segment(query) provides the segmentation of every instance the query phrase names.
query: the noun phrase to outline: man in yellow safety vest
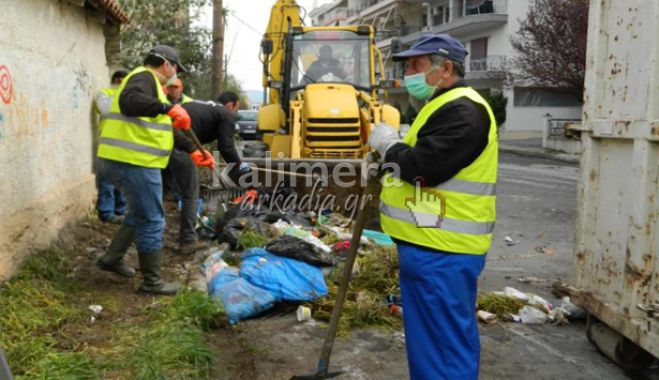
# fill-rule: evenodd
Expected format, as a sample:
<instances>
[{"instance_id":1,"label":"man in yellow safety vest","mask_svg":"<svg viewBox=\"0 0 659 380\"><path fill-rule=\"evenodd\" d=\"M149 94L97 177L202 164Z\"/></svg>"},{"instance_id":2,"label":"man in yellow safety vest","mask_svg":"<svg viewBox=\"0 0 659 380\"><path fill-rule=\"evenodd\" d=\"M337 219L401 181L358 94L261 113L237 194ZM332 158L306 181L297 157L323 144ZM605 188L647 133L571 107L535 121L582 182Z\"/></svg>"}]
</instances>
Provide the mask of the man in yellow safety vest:
<instances>
[{"instance_id":1,"label":"man in yellow safety vest","mask_svg":"<svg viewBox=\"0 0 659 380\"><path fill-rule=\"evenodd\" d=\"M491 109L487 102L464 81L464 64L467 53L462 43L447 34L422 36L410 49L394 55L394 60L405 61L405 87L411 96L421 101L427 101L404 138L400 138L397 131L386 124L378 124L369 137L369 144L378 151L387 165L396 169L383 176L383 188L380 195L381 228L397 242L400 265L400 278L410 379L478 379L480 347L475 310L478 278L485 264L485 255L490 246L495 219L495 190L497 174L497 126Z\"/></svg>"},{"instance_id":2,"label":"man in yellow safety vest","mask_svg":"<svg viewBox=\"0 0 659 380\"><path fill-rule=\"evenodd\" d=\"M180 289L180 284L165 282L160 275L163 259L162 245L165 217L162 199L162 186L161 169L167 166L174 141L173 128L184 130L190 129L191 122L188 113L179 105L170 105L162 86L177 80L177 71L187 71L181 64L176 49L166 45L157 45L147 53L143 66L134 69L122 82L112 102L110 112L103 118L98 151L100 173L110 179L125 195L128 205L128 213L122 226L115 235L106 254L96 262L100 268L128 277L135 276L135 271L124 263L123 257L131 244L136 244L143 281L139 291L157 294L174 294Z\"/></svg>"}]
</instances>

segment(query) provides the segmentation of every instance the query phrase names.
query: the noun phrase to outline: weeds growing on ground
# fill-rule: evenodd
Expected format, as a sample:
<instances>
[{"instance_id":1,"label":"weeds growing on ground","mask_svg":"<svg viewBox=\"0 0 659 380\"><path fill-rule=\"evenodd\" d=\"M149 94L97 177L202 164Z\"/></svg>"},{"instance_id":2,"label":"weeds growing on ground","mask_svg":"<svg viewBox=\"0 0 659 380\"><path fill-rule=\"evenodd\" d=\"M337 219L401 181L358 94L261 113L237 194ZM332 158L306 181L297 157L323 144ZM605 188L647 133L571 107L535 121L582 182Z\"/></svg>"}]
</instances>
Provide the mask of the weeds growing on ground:
<instances>
[{"instance_id":1,"label":"weeds growing on ground","mask_svg":"<svg viewBox=\"0 0 659 380\"><path fill-rule=\"evenodd\" d=\"M39 378L66 379L131 378L142 379L190 379L207 378L210 372L211 352L206 342L205 331L218 324L222 311L220 304L203 293L185 290L174 297L162 298L145 308L141 323L117 324L109 333L106 344L93 346L69 331L84 331L89 325L86 299L90 294L70 275L72 264L68 256L56 247L29 257L20 271L8 282L0 288L0 345L4 350L13 373L17 380ZM117 300L109 299L103 302L108 309L117 309Z\"/></svg>"}]
</instances>

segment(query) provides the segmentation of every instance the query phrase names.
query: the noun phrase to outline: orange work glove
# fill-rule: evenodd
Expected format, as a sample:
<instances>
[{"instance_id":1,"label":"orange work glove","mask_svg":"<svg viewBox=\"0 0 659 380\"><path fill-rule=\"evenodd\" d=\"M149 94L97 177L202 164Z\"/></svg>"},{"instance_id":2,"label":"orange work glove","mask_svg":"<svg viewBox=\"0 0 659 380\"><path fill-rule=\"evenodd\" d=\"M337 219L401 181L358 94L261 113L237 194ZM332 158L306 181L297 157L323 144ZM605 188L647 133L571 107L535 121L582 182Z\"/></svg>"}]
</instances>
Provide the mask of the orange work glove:
<instances>
[{"instance_id":1,"label":"orange work glove","mask_svg":"<svg viewBox=\"0 0 659 380\"><path fill-rule=\"evenodd\" d=\"M172 121L172 127L185 131L190 129L191 125L191 121L190 117L188 113L184 108L177 104L172 107L166 114L171 117Z\"/></svg>"},{"instance_id":2,"label":"orange work glove","mask_svg":"<svg viewBox=\"0 0 659 380\"><path fill-rule=\"evenodd\" d=\"M214 167L215 163L214 159L212 155L209 151L205 150L203 154L200 150L196 150L189 154L191 158L195 165L202 167L207 167L211 169Z\"/></svg>"}]
</instances>

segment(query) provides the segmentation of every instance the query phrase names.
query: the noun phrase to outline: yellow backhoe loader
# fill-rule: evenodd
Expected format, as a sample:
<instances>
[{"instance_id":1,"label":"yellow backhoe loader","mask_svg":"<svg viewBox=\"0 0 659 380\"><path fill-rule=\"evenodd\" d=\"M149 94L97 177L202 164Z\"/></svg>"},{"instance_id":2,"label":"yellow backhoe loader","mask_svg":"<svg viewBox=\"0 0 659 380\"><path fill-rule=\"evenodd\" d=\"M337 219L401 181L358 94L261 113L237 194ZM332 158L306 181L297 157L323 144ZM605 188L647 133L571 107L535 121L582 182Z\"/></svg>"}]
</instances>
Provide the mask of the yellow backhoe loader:
<instances>
[{"instance_id":1,"label":"yellow backhoe loader","mask_svg":"<svg viewBox=\"0 0 659 380\"><path fill-rule=\"evenodd\" d=\"M300 9L295 0L278 0L272 8L270 20L261 45L263 66L264 103L258 114L258 129L273 159L326 159L332 160L360 159L368 150L365 144L373 124L384 121L398 128L401 114L394 107L380 103L380 92L394 83L385 79L382 56L374 41L375 30L370 26L345 26L313 27L303 26L300 16Z\"/></svg>"}]
</instances>

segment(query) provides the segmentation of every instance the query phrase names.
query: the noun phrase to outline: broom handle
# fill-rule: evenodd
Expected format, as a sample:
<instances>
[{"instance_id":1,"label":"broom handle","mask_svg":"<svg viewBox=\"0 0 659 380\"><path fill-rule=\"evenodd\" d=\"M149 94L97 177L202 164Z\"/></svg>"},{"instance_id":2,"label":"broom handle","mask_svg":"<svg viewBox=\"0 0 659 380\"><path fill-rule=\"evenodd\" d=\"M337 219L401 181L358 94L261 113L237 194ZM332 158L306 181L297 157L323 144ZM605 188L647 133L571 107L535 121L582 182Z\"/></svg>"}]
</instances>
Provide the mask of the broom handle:
<instances>
[{"instance_id":1,"label":"broom handle","mask_svg":"<svg viewBox=\"0 0 659 380\"><path fill-rule=\"evenodd\" d=\"M353 269L354 263L356 259L365 222L367 212L359 205L360 209L358 211L347 257L344 267L330 321L323 345L317 368L316 377L323 378L328 375L330 357L336 336L340 316L346 296ZM378 177L377 174L368 173L367 187L363 194L368 195L374 195Z\"/></svg>"}]
</instances>

